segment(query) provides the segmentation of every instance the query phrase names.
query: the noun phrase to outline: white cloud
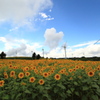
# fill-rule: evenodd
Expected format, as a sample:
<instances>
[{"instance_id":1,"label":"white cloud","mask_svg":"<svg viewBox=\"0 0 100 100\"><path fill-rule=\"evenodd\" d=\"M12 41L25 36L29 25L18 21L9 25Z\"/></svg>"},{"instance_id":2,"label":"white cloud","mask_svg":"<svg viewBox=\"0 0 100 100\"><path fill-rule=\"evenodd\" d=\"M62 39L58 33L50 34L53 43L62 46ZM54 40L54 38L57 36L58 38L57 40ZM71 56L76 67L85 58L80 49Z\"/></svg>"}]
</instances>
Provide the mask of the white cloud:
<instances>
[{"instance_id":1,"label":"white cloud","mask_svg":"<svg viewBox=\"0 0 100 100\"><path fill-rule=\"evenodd\" d=\"M84 43L75 45L72 47L81 47L93 44L97 41L91 41Z\"/></svg>"},{"instance_id":2,"label":"white cloud","mask_svg":"<svg viewBox=\"0 0 100 100\"><path fill-rule=\"evenodd\" d=\"M0 37L0 41L4 42L8 42L7 41L5 37Z\"/></svg>"},{"instance_id":3,"label":"white cloud","mask_svg":"<svg viewBox=\"0 0 100 100\"><path fill-rule=\"evenodd\" d=\"M41 17L45 18L49 17L44 13L38 13L42 16Z\"/></svg>"},{"instance_id":4,"label":"white cloud","mask_svg":"<svg viewBox=\"0 0 100 100\"><path fill-rule=\"evenodd\" d=\"M51 50L47 53L48 54L44 56L47 57L52 58L50 57L59 58L63 58L64 57L64 53L63 50L58 50L61 48L58 47L56 48Z\"/></svg>"},{"instance_id":5,"label":"white cloud","mask_svg":"<svg viewBox=\"0 0 100 100\"><path fill-rule=\"evenodd\" d=\"M67 51L69 57L73 57L71 56L76 57L83 57L81 56L89 57L96 56L100 56L100 44L94 44L96 41L90 41L90 42L79 44L73 46L69 46L71 47L67 49L68 53ZM99 43L99 41L97 42ZM77 47L78 47L78 48L77 49Z\"/></svg>"},{"instance_id":6,"label":"white cloud","mask_svg":"<svg viewBox=\"0 0 100 100\"><path fill-rule=\"evenodd\" d=\"M52 29L46 29L44 36L45 38L45 45L46 45L51 49L56 48L63 37L64 36L63 32L59 32L57 33L55 28L50 28Z\"/></svg>"},{"instance_id":7,"label":"white cloud","mask_svg":"<svg viewBox=\"0 0 100 100\"><path fill-rule=\"evenodd\" d=\"M20 43L27 43L27 41L23 39L15 39L3 37L0 37L0 41L4 43L5 47L5 50L8 50L19 46Z\"/></svg>"},{"instance_id":8,"label":"white cloud","mask_svg":"<svg viewBox=\"0 0 100 100\"><path fill-rule=\"evenodd\" d=\"M52 12L51 8L49 11L50 12Z\"/></svg>"},{"instance_id":9,"label":"white cloud","mask_svg":"<svg viewBox=\"0 0 100 100\"><path fill-rule=\"evenodd\" d=\"M17 25L18 26L27 25L31 25L35 18L39 13L40 12L48 8L52 8L53 3L52 2L51 0L0 0L0 21L3 22L7 21L8 23L10 20L10 24L12 21L12 23Z\"/></svg>"},{"instance_id":10,"label":"white cloud","mask_svg":"<svg viewBox=\"0 0 100 100\"><path fill-rule=\"evenodd\" d=\"M71 48L67 48L66 50L66 54L67 58L74 57L80 57L84 56L87 57L91 57L95 56L100 57L100 44L97 44L93 45L89 45L85 47L77 48L75 49ZM65 53L64 49L61 49L60 51L60 47L57 47L57 48L50 50L48 54L46 55L45 53L45 57L50 57L48 58L52 57L59 58L63 57L64 58L65 57Z\"/></svg>"},{"instance_id":11,"label":"white cloud","mask_svg":"<svg viewBox=\"0 0 100 100\"><path fill-rule=\"evenodd\" d=\"M46 38L47 45L51 48L50 51L47 52L45 47L39 43L33 43L29 44L31 43L27 40L23 39L13 39L15 38L11 39L13 38L0 37L0 41L1 41L3 45L4 43L5 50L2 51L6 52L7 56L32 56L32 53L35 52L38 54L41 54L39 55L43 56L42 48L44 47L44 57L54 57L56 58L65 57L65 53L63 48L60 50L61 47L58 46L59 41L62 39L63 35L59 34L61 35L59 36L55 29L52 28L48 30L50 33L50 35L47 31L46 29L46 36L45 40ZM70 46L66 48L66 54L68 58L71 57L81 57L83 56L88 57L99 56L100 58L100 45L98 41L98 43L94 45L95 44L90 44L93 43L95 42L93 41L94 42L90 41L90 43L88 41L87 44L89 44L84 47L84 45L82 46L79 47L81 48L77 48L75 45L71 47ZM46 37L52 37L49 39ZM51 33L52 31L53 33L52 35ZM82 44L77 44L80 45ZM56 40L57 39L59 40ZM55 43L56 42L58 43Z\"/></svg>"},{"instance_id":12,"label":"white cloud","mask_svg":"<svg viewBox=\"0 0 100 100\"><path fill-rule=\"evenodd\" d=\"M9 49L7 53L7 56L18 56L16 55L20 56L24 56L22 55L26 56L26 51L25 53L26 48L27 48L25 44L20 44L20 46L16 48Z\"/></svg>"},{"instance_id":13,"label":"white cloud","mask_svg":"<svg viewBox=\"0 0 100 100\"><path fill-rule=\"evenodd\" d=\"M11 31L18 30L18 27L15 27L9 30L11 33Z\"/></svg>"},{"instance_id":14,"label":"white cloud","mask_svg":"<svg viewBox=\"0 0 100 100\"><path fill-rule=\"evenodd\" d=\"M17 56L31 56L32 54L32 52L41 53L41 52L36 49L43 48L41 47L43 46L38 43L32 43L30 44L27 40L23 39L13 39L15 38L11 39L13 38L0 37L0 41L1 41L3 45L4 43L4 47L7 54L7 56L16 56L16 52L17 54Z\"/></svg>"},{"instance_id":15,"label":"white cloud","mask_svg":"<svg viewBox=\"0 0 100 100\"><path fill-rule=\"evenodd\" d=\"M55 18L53 18L49 15L48 15L45 13L42 12L38 14L42 15L40 16L46 20L53 20Z\"/></svg>"},{"instance_id":16,"label":"white cloud","mask_svg":"<svg viewBox=\"0 0 100 100\"><path fill-rule=\"evenodd\" d=\"M37 53L35 54L41 54L41 52L37 50L37 49L42 47L43 46L37 43L29 44L30 43L24 44L25 43L20 43L19 46L18 45L15 49L13 46L13 48L8 50L7 52L7 56L32 56L32 53L35 52Z\"/></svg>"}]
</instances>

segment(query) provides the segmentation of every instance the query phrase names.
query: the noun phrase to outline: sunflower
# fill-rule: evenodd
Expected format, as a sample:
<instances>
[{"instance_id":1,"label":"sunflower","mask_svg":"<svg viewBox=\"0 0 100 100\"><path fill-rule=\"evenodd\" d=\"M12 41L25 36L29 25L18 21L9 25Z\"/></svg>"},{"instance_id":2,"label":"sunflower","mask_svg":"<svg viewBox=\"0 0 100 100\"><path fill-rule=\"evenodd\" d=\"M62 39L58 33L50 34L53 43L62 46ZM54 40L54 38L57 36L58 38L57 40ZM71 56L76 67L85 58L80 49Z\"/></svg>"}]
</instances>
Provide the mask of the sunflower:
<instances>
[{"instance_id":1,"label":"sunflower","mask_svg":"<svg viewBox=\"0 0 100 100\"><path fill-rule=\"evenodd\" d=\"M26 83L22 82L21 85L26 85Z\"/></svg>"},{"instance_id":2,"label":"sunflower","mask_svg":"<svg viewBox=\"0 0 100 100\"><path fill-rule=\"evenodd\" d=\"M94 77L94 72L93 71L89 71L88 74L88 76L92 77L93 75Z\"/></svg>"},{"instance_id":3,"label":"sunflower","mask_svg":"<svg viewBox=\"0 0 100 100\"><path fill-rule=\"evenodd\" d=\"M33 83L36 79L34 77L30 77L29 82Z\"/></svg>"},{"instance_id":4,"label":"sunflower","mask_svg":"<svg viewBox=\"0 0 100 100\"><path fill-rule=\"evenodd\" d=\"M97 74L100 76L100 73Z\"/></svg>"},{"instance_id":5,"label":"sunflower","mask_svg":"<svg viewBox=\"0 0 100 100\"><path fill-rule=\"evenodd\" d=\"M65 75L67 76L68 74L66 71Z\"/></svg>"},{"instance_id":6,"label":"sunflower","mask_svg":"<svg viewBox=\"0 0 100 100\"><path fill-rule=\"evenodd\" d=\"M50 75L46 72L44 72L43 75L44 77L48 77Z\"/></svg>"},{"instance_id":7,"label":"sunflower","mask_svg":"<svg viewBox=\"0 0 100 100\"><path fill-rule=\"evenodd\" d=\"M83 76L78 76L79 79L83 78L81 77Z\"/></svg>"},{"instance_id":8,"label":"sunflower","mask_svg":"<svg viewBox=\"0 0 100 100\"><path fill-rule=\"evenodd\" d=\"M77 66L75 66L76 69L80 69L79 68L78 64Z\"/></svg>"},{"instance_id":9,"label":"sunflower","mask_svg":"<svg viewBox=\"0 0 100 100\"><path fill-rule=\"evenodd\" d=\"M69 69L68 72L72 72L73 70L74 69Z\"/></svg>"},{"instance_id":10,"label":"sunflower","mask_svg":"<svg viewBox=\"0 0 100 100\"><path fill-rule=\"evenodd\" d=\"M1 80L0 83L0 87L4 86L4 80Z\"/></svg>"},{"instance_id":11,"label":"sunflower","mask_svg":"<svg viewBox=\"0 0 100 100\"><path fill-rule=\"evenodd\" d=\"M9 64L9 68L12 68L14 66L10 65Z\"/></svg>"},{"instance_id":12,"label":"sunflower","mask_svg":"<svg viewBox=\"0 0 100 100\"><path fill-rule=\"evenodd\" d=\"M52 73L50 74L54 73L54 70L49 71Z\"/></svg>"},{"instance_id":13,"label":"sunflower","mask_svg":"<svg viewBox=\"0 0 100 100\"><path fill-rule=\"evenodd\" d=\"M15 79L18 77L16 75L12 77Z\"/></svg>"},{"instance_id":14,"label":"sunflower","mask_svg":"<svg viewBox=\"0 0 100 100\"><path fill-rule=\"evenodd\" d=\"M34 65L32 69L35 70L36 68Z\"/></svg>"},{"instance_id":15,"label":"sunflower","mask_svg":"<svg viewBox=\"0 0 100 100\"><path fill-rule=\"evenodd\" d=\"M48 75L51 75L51 72L49 70Z\"/></svg>"},{"instance_id":16,"label":"sunflower","mask_svg":"<svg viewBox=\"0 0 100 100\"><path fill-rule=\"evenodd\" d=\"M33 67L30 67L30 70L33 70Z\"/></svg>"},{"instance_id":17,"label":"sunflower","mask_svg":"<svg viewBox=\"0 0 100 100\"><path fill-rule=\"evenodd\" d=\"M4 75L8 73L6 72L3 73Z\"/></svg>"},{"instance_id":18,"label":"sunflower","mask_svg":"<svg viewBox=\"0 0 100 100\"><path fill-rule=\"evenodd\" d=\"M81 65L81 69L84 69L86 67L82 66Z\"/></svg>"},{"instance_id":19,"label":"sunflower","mask_svg":"<svg viewBox=\"0 0 100 100\"><path fill-rule=\"evenodd\" d=\"M7 79L8 79L8 74L4 74L4 78Z\"/></svg>"},{"instance_id":20,"label":"sunflower","mask_svg":"<svg viewBox=\"0 0 100 100\"><path fill-rule=\"evenodd\" d=\"M100 69L100 67L97 67L98 72Z\"/></svg>"},{"instance_id":21,"label":"sunflower","mask_svg":"<svg viewBox=\"0 0 100 100\"><path fill-rule=\"evenodd\" d=\"M24 73L22 72L21 71L18 75L19 78L23 78L24 77Z\"/></svg>"},{"instance_id":22,"label":"sunflower","mask_svg":"<svg viewBox=\"0 0 100 100\"><path fill-rule=\"evenodd\" d=\"M64 71L63 69L59 71L59 73L64 74L65 73L65 69Z\"/></svg>"},{"instance_id":23,"label":"sunflower","mask_svg":"<svg viewBox=\"0 0 100 100\"><path fill-rule=\"evenodd\" d=\"M30 76L30 72L25 72L25 76Z\"/></svg>"},{"instance_id":24,"label":"sunflower","mask_svg":"<svg viewBox=\"0 0 100 100\"><path fill-rule=\"evenodd\" d=\"M15 71L11 71L10 73L10 77L16 76L15 75Z\"/></svg>"},{"instance_id":25,"label":"sunflower","mask_svg":"<svg viewBox=\"0 0 100 100\"><path fill-rule=\"evenodd\" d=\"M25 68L22 70L27 71L29 70L29 67L23 67Z\"/></svg>"},{"instance_id":26,"label":"sunflower","mask_svg":"<svg viewBox=\"0 0 100 100\"><path fill-rule=\"evenodd\" d=\"M73 80L72 76L71 78L70 76L70 80Z\"/></svg>"},{"instance_id":27,"label":"sunflower","mask_svg":"<svg viewBox=\"0 0 100 100\"><path fill-rule=\"evenodd\" d=\"M61 78L62 77L58 74L57 74L53 77L57 80L60 80Z\"/></svg>"},{"instance_id":28,"label":"sunflower","mask_svg":"<svg viewBox=\"0 0 100 100\"><path fill-rule=\"evenodd\" d=\"M76 71L76 68L73 68L73 71Z\"/></svg>"},{"instance_id":29,"label":"sunflower","mask_svg":"<svg viewBox=\"0 0 100 100\"><path fill-rule=\"evenodd\" d=\"M39 82L40 85L43 85L44 84L44 80L42 79L40 79Z\"/></svg>"},{"instance_id":30,"label":"sunflower","mask_svg":"<svg viewBox=\"0 0 100 100\"><path fill-rule=\"evenodd\" d=\"M34 71L37 75L38 74L38 70L36 69L34 69Z\"/></svg>"}]
</instances>

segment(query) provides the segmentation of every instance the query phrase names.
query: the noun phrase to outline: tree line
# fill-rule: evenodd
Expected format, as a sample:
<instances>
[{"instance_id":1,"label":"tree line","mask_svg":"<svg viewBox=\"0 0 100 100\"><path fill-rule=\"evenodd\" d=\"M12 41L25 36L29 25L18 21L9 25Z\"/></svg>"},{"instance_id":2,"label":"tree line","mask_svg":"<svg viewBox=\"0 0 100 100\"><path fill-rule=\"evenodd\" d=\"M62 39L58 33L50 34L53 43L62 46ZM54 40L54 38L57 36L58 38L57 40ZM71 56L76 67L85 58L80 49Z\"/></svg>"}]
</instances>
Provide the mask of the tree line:
<instances>
[{"instance_id":1,"label":"tree line","mask_svg":"<svg viewBox=\"0 0 100 100\"><path fill-rule=\"evenodd\" d=\"M35 60L36 59L40 59L41 58L40 54L36 54L35 51L32 55L32 59ZM5 59L6 57L6 53L5 53L2 51L0 55L0 59Z\"/></svg>"}]
</instances>

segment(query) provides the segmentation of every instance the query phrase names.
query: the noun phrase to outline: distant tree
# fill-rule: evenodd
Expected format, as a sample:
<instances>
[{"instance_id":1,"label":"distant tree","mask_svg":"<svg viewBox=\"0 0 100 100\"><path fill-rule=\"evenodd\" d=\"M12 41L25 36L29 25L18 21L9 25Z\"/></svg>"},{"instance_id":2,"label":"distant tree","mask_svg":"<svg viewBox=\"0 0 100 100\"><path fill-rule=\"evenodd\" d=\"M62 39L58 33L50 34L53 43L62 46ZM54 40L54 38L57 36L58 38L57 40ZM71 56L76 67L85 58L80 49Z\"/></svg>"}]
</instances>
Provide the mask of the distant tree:
<instances>
[{"instance_id":1,"label":"distant tree","mask_svg":"<svg viewBox=\"0 0 100 100\"><path fill-rule=\"evenodd\" d=\"M45 58L48 59L48 57Z\"/></svg>"},{"instance_id":2,"label":"distant tree","mask_svg":"<svg viewBox=\"0 0 100 100\"><path fill-rule=\"evenodd\" d=\"M40 59L42 57L38 54L36 57L36 59Z\"/></svg>"},{"instance_id":3,"label":"distant tree","mask_svg":"<svg viewBox=\"0 0 100 100\"><path fill-rule=\"evenodd\" d=\"M34 52L32 56L32 59L36 59L36 53Z\"/></svg>"},{"instance_id":4,"label":"distant tree","mask_svg":"<svg viewBox=\"0 0 100 100\"><path fill-rule=\"evenodd\" d=\"M1 59L5 59L6 58L6 54L3 52L1 52L0 57Z\"/></svg>"}]
</instances>

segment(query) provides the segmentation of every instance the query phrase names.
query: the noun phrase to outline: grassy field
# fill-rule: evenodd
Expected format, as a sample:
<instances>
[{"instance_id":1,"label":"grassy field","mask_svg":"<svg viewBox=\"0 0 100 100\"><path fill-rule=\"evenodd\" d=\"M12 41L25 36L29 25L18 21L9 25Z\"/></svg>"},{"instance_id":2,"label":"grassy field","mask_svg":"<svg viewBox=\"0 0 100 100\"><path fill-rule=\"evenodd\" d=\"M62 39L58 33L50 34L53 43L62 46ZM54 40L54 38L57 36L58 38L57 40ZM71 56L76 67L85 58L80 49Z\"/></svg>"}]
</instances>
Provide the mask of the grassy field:
<instances>
[{"instance_id":1,"label":"grassy field","mask_svg":"<svg viewBox=\"0 0 100 100\"><path fill-rule=\"evenodd\" d=\"M0 100L99 100L100 96L100 61L76 61L64 59L62 60L43 59L39 60L30 60L6 59L2 59L4 60L0 60Z\"/></svg>"}]
</instances>

